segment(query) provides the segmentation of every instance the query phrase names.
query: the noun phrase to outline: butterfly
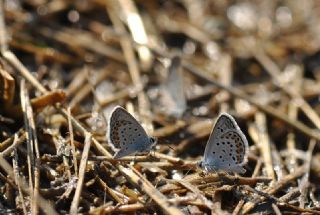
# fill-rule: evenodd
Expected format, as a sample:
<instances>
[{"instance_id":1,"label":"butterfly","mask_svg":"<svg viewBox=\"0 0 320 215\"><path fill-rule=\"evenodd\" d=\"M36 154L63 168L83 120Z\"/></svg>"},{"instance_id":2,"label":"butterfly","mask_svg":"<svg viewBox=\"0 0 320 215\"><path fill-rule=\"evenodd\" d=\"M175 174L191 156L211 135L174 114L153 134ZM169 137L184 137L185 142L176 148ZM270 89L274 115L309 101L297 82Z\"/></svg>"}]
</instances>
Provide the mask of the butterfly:
<instances>
[{"instance_id":1,"label":"butterfly","mask_svg":"<svg viewBox=\"0 0 320 215\"><path fill-rule=\"evenodd\" d=\"M168 76L166 80L160 89L160 96L159 103L160 101L160 106L162 106L163 112L165 112L169 115L176 117L181 117L181 116L185 111L187 107L186 100L184 92L183 81L181 67L181 58L177 56L176 56L171 59L171 63L169 67L168 68Z\"/></svg>"},{"instance_id":2,"label":"butterfly","mask_svg":"<svg viewBox=\"0 0 320 215\"><path fill-rule=\"evenodd\" d=\"M246 170L242 167L247 163L248 149L248 142L245 135L243 133L232 116L226 113L222 113L218 118L215 125L212 130L208 141L205 150L203 160L199 164L199 166L207 171L215 171L222 170L228 172L234 172L243 174Z\"/></svg>"},{"instance_id":3,"label":"butterfly","mask_svg":"<svg viewBox=\"0 0 320 215\"><path fill-rule=\"evenodd\" d=\"M147 134L139 122L129 113L123 108L119 106L116 106L111 113L108 122L108 130L107 134L109 142L112 144L113 149L115 149L116 153L113 157L117 159L134 153L141 152L149 151L157 142L155 138L147 135Z\"/></svg>"}]
</instances>

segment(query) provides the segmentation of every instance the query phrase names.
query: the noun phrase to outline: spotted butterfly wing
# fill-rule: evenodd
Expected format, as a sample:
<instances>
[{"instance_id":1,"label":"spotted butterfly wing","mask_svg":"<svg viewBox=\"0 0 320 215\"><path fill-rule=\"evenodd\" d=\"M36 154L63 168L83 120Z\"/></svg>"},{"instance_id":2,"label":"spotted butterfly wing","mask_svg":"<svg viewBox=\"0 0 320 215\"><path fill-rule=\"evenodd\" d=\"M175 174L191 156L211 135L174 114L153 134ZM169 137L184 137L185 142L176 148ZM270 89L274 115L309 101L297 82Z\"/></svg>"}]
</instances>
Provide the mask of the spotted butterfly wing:
<instances>
[{"instance_id":1,"label":"spotted butterfly wing","mask_svg":"<svg viewBox=\"0 0 320 215\"><path fill-rule=\"evenodd\" d=\"M223 170L229 172L245 173L245 170L242 166L246 164L247 160L248 148L248 143L246 138L234 119L231 115L224 113L219 116L215 125L211 133L205 149L203 164L206 170L210 171L215 170Z\"/></svg>"},{"instance_id":2,"label":"spotted butterfly wing","mask_svg":"<svg viewBox=\"0 0 320 215\"><path fill-rule=\"evenodd\" d=\"M150 149L155 142L154 139L148 136L143 128L137 120L129 113L123 108L119 106L115 107L110 116L108 125L108 138L114 149L118 151L116 153L113 158L120 158L129 155L133 153L146 151Z\"/></svg>"}]
</instances>

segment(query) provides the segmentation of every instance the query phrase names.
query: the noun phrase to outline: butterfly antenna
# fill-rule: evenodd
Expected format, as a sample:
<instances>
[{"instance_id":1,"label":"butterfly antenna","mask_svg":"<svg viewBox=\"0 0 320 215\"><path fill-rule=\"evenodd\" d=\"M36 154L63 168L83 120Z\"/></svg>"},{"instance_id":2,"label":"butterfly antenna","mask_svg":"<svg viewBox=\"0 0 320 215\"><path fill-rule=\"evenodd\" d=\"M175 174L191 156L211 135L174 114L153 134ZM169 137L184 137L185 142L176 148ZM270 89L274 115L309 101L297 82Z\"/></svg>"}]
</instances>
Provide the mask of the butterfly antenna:
<instances>
[{"instance_id":1,"label":"butterfly antenna","mask_svg":"<svg viewBox=\"0 0 320 215\"><path fill-rule=\"evenodd\" d=\"M183 175L182 179L184 179L189 173L193 168L194 167L190 167L187 172Z\"/></svg>"},{"instance_id":2,"label":"butterfly antenna","mask_svg":"<svg viewBox=\"0 0 320 215\"><path fill-rule=\"evenodd\" d=\"M174 151L175 151L175 148L171 147L173 146L167 145L166 144L167 147ZM166 143L170 143L170 141L166 139L164 139L165 144Z\"/></svg>"},{"instance_id":3,"label":"butterfly antenna","mask_svg":"<svg viewBox=\"0 0 320 215\"><path fill-rule=\"evenodd\" d=\"M186 172L182 178L183 179L187 176L185 175L189 175L188 174L191 170L193 168L189 168L187 172Z\"/></svg>"},{"instance_id":4,"label":"butterfly antenna","mask_svg":"<svg viewBox=\"0 0 320 215\"><path fill-rule=\"evenodd\" d=\"M167 147L173 150L174 151L176 150L171 146L169 144Z\"/></svg>"}]
</instances>

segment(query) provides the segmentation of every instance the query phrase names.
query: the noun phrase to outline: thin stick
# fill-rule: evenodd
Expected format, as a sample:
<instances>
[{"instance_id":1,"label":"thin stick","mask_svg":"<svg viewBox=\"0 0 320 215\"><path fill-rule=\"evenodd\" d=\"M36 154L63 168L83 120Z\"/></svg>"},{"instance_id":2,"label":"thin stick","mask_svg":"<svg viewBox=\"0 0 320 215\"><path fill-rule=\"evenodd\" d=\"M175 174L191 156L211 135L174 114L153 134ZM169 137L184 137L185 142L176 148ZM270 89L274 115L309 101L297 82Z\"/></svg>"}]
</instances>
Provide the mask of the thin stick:
<instances>
[{"instance_id":1,"label":"thin stick","mask_svg":"<svg viewBox=\"0 0 320 215\"><path fill-rule=\"evenodd\" d=\"M233 211L232 215L238 215L245 202L242 198L238 203L234 210Z\"/></svg>"},{"instance_id":2,"label":"thin stick","mask_svg":"<svg viewBox=\"0 0 320 215\"><path fill-rule=\"evenodd\" d=\"M4 15L4 1L2 0L0 0L0 47L1 53L5 52L8 48L7 42L7 38L5 22Z\"/></svg>"},{"instance_id":3,"label":"thin stick","mask_svg":"<svg viewBox=\"0 0 320 215\"><path fill-rule=\"evenodd\" d=\"M295 120L297 119L298 111L297 103L291 100L289 103L288 112L288 117L293 120ZM294 172L295 170L298 166L297 159L294 153L292 153L287 157L288 161L288 169L290 173ZM295 135L291 130L287 136L287 140L286 144L287 144L288 151L294 151L296 148Z\"/></svg>"},{"instance_id":4,"label":"thin stick","mask_svg":"<svg viewBox=\"0 0 320 215\"><path fill-rule=\"evenodd\" d=\"M257 133L259 138L257 144L260 150L261 150L261 154L263 155L264 163L266 168L267 174L267 176L272 178L273 180L277 179L275 177L271 153L271 149L269 135L268 136L266 117L264 113L258 112L256 115Z\"/></svg>"},{"instance_id":5,"label":"thin stick","mask_svg":"<svg viewBox=\"0 0 320 215\"><path fill-rule=\"evenodd\" d=\"M80 197L84 181L85 174L87 162L88 160L88 155L90 150L91 142L91 135L90 133L86 133L85 137L84 150L83 148L82 158L80 163L79 172L79 178L77 184L74 197L70 208L70 214L75 215L78 213L78 206L80 201Z\"/></svg>"},{"instance_id":6,"label":"thin stick","mask_svg":"<svg viewBox=\"0 0 320 215\"><path fill-rule=\"evenodd\" d=\"M20 182L19 178L18 161L18 155L17 150L15 147L14 152L13 165L14 178L17 186L18 187L19 195L19 199L22 206L23 212L26 215L28 214L27 211L24 199ZM14 136L14 144L12 145L17 145L15 144L18 140L18 136L16 133Z\"/></svg>"},{"instance_id":7,"label":"thin stick","mask_svg":"<svg viewBox=\"0 0 320 215\"><path fill-rule=\"evenodd\" d=\"M35 208L34 204L36 204L35 200L34 199L34 180L33 182L34 176L34 156L33 135L32 130L30 127L30 122L28 117L27 100L27 93L25 87L25 80L21 80L21 87L20 94L21 104L22 110L24 114L24 121L26 133L27 147L27 162L28 166L29 184L31 204L32 214L35 214L34 208Z\"/></svg>"},{"instance_id":8,"label":"thin stick","mask_svg":"<svg viewBox=\"0 0 320 215\"><path fill-rule=\"evenodd\" d=\"M10 50L1 53L6 60L16 69L34 86L35 86L37 90L44 94L48 92L35 77L33 77L31 73L28 70L18 59Z\"/></svg>"},{"instance_id":9,"label":"thin stick","mask_svg":"<svg viewBox=\"0 0 320 215\"><path fill-rule=\"evenodd\" d=\"M21 134L20 138L19 136L17 140L18 141L13 141L13 143L7 148L3 151L1 152L0 153L1 156L6 157L10 155L12 151L14 151L18 146L19 145L23 143L26 139L26 135L25 131L24 133L20 132L24 130L21 129L20 130L13 135L13 136Z\"/></svg>"},{"instance_id":10,"label":"thin stick","mask_svg":"<svg viewBox=\"0 0 320 215\"><path fill-rule=\"evenodd\" d=\"M71 120L71 110L70 106L67 110L68 116L68 125L70 137L71 150L73 158L74 171L76 176L78 176L78 164L77 159L76 150L74 142L74 134L72 125Z\"/></svg>"},{"instance_id":11,"label":"thin stick","mask_svg":"<svg viewBox=\"0 0 320 215\"><path fill-rule=\"evenodd\" d=\"M35 156L34 161L34 192L33 190L34 196L34 202L32 210L34 214L38 214L39 213L38 200L39 193L40 179L40 166L39 168L40 162L40 154L36 129L35 123L33 115L33 111L31 105L30 99L27 91L25 91L26 99L26 107L28 120L30 124L30 128L32 133L32 139Z\"/></svg>"},{"instance_id":12,"label":"thin stick","mask_svg":"<svg viewBox=\"0 0 320 215\"><path fill-rule=\"evenodd\" d=\"M310 184L309 179L311 164L312 155L314 148L316 144L316 141L312 139L310 142L307 153L306 158L305 165L304 163L305 169L305 174L300 182L298 187L299 187L301 195L299 197L299 207L304 208L305 208L305 204L307 200L307 198L308 188Z\"/></svg>"},{"instance_id":13,"label":"thin stick","mask_svg":"<svg viewBox=\"0 0 320 215\"><path fill-rule=\"evenodd\" d=\"M141 44L146 44L136 47L137 49L138 54L141 61L142 68L145 70L149 70L152 64L152 54L149 49L146 45L148 42L148 37L147 33L143 24L143 20L139 14L134 2L135 1L129 0L120 0L118 1L124 16L125 16L125 20L130 31L132 35L132 39L138 43Z\"/></svg>"},{"instance_id":14,"label":"thin stick","mask_svg":"<svg viewBox=\"0 0 320 215\"><path fill-rule=\"evenodd\" d=\"M272 207L275 214L277 215L281 215L282 214L280 210L276 204L274 203L272 203Z\"/></svg>"}]
</instances>

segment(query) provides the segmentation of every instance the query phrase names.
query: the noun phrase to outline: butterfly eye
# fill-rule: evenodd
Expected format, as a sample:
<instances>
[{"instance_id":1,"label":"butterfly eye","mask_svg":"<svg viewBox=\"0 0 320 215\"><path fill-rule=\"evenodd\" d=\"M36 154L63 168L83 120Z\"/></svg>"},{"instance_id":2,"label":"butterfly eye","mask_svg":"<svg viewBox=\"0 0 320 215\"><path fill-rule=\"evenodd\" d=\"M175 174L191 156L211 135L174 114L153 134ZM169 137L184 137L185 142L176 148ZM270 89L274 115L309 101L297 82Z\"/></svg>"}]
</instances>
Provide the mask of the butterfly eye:
<instances>
[{"instance_id":1,"label":"butterfly eye","mask_svg":"<svg viewBox=\"0 0 320 215\"><path fill-rule=\"evenodd\" d=\"M150 137L150 143L155 143L156 141L156 139L152 137Z\"/></svg>"},{"instance_id":2,"label":"butterfly eye","mask_svg":"<svg viewBox=\"0 0 320 215\"><path fill-rule=\"evenodd\" d=\"M204 166L203 162L201 161L197 163L197 166L201 168L205 167Z\"/></svg>"}]
</instances>

